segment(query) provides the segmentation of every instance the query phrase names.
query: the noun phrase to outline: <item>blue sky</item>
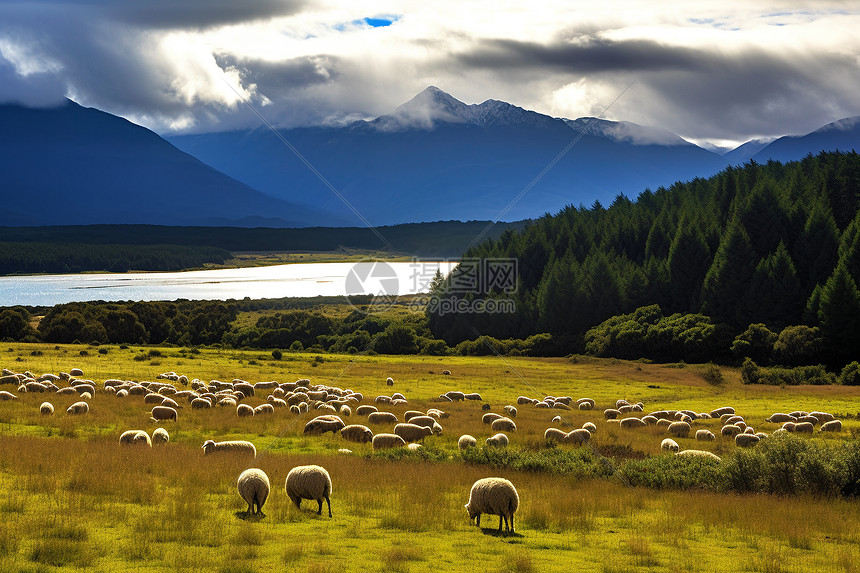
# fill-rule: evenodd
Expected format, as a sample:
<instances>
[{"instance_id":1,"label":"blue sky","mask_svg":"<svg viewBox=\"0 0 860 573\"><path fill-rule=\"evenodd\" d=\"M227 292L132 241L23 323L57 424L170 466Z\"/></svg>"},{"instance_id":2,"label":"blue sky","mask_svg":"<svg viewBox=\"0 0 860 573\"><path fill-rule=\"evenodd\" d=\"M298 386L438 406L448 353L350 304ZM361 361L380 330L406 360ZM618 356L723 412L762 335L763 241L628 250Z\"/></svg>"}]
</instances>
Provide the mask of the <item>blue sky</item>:
<instances>
[{"instance_id":1,"label":"blue sky","mask_svg":"<svg viewBox=\"0 0 860 573\"><path fill-rule=\"evenodd\" d=\"M860 115L860 14L856 2L837 0L805 2L727 0L698 2L615 0L599 3L547 0L528 3L512 0L476 1L358 0L349 3L317 0L150 0L146 2L117 2L113 0L18 0L0 3L0 101L50 106L64 97L123 116L162 133L227 130L255 125L256 118L242 104L243 98L255 105L274 124L285 126L339 123L386 114L431 84L470 104L496 98L552 116L573 118L597 114L629 84L634 85L611 109L608 118L664 127L688 139L724 143L807 132L838 118Z\"/></svg>"}]
</instances>

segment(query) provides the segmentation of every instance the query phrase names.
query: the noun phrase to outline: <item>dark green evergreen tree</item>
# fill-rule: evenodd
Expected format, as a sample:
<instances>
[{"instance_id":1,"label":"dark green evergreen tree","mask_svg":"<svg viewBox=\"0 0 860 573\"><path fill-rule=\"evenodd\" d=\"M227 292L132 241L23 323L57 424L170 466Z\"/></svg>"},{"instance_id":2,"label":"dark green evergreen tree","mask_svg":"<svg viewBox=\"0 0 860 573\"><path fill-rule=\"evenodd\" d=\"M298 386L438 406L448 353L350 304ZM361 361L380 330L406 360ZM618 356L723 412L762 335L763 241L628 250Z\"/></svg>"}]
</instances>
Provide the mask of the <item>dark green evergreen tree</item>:
<instances>
[{"instance_id":1,"label":"dark green evergreen tree","mask_svg":"<svg viewBox=\"0 0 860 573\"><path fill-rule=\"evenodd\" d=\"M819 200L814 205L810 211L802 233L795 243L793 258L798 268L803 270L798 274L805 290L809 293L815 284L823 284L832 271L837 261L838 239L838 229L829 208Z\"/></svg>"},{"instance_id":2,"label":"dark green evergreen tree","mask_svg":"<svg viewBox=\"0 0 860 573\"><path fill-rule=\"evenodd\" d=\"M749 238L736 218L729 226L723 237L703 283L701 304L702 312L718 321L741 327L745 321L743 309L756 264L755 255L749 243Z\"/></svg>"},{"instance_id":3,"label":"dark green evergreen tree","mask_svg":"<svg viewBox=\"0 0 860 573\"><path fill-rule=\"evenodd\" d=\"M775 252L760 261L755 270L744 305L745 319L763 322L770 327L778 330L790 324L795 324L802 320L805 299L803 290L797 277L794 265L784 244L780 242Z\"/></svg>"},{"instance_id":4,"label":"dark green evergreen tree","mask_svg":"<svg viewBox=\"0 0 860 573\"><path fill-rule=\"evenodd\" d=\"M702 285L705 277L712 263L712 254L697 226L685 218L681 222L670 247L668 260L669 290L669 304L666 308L671 312L690 312L696 310L699 304Z\"/></svg>"},{"instance_id":5,"label":"dark green evergreen tree","mask_svg":"<svg viewBox=\"0 0 860 573\"><path fill-rule=\"evenodd\" d=\"M821 331L827 342L828 352L832 363L843 364L857 357L858 349L860 349L860 293L845 264L839 264L821 290L820 302L818 312Z\"/></svg>"}]
</instances>

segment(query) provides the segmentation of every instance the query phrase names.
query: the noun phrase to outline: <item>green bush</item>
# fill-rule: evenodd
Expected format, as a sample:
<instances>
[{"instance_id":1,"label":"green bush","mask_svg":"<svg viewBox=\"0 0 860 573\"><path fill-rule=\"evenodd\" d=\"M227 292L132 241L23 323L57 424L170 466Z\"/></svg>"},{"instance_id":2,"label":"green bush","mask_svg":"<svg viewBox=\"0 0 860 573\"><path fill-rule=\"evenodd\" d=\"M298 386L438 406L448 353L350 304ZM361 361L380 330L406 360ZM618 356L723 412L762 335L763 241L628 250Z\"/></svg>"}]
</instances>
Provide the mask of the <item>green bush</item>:
<instances>
[{"instance_id":1,"label":"green bush","mask_svg":"<svg viewBox=\"0 0 860 573\"><path fill-rule=\"evenodd\" d=\"M693 488L710 489L716 489L719 482L719 473L720 461L711 458L691 456L659 455L637 460L627 461L621 468L620 473L631 485L649 487L659 489L689 489Z\"/></svg>"},{"instance_id":2,"label":"green bush","mask_svg":"<svg viewBox=\"0 0 860 573\"><path fill-rule=\"evenodd\" d=\"M840 384L848 386L856 386L860 385L860 363L853 361L844 367L841 372L838 379Z\"/></svg>"}]
</instances>

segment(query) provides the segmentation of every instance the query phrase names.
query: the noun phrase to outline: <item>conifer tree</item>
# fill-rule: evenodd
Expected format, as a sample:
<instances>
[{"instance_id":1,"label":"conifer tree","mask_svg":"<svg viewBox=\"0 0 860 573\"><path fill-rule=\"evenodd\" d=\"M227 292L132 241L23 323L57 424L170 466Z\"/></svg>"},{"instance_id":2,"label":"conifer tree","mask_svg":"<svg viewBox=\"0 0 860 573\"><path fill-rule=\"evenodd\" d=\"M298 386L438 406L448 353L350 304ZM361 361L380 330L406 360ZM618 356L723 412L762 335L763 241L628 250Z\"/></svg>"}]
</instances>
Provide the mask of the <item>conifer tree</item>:
<instances>
[{"instance_id":1,"label":"conifer tree","mask_svg":"<svg viewBox=\"0 0 860 573\"><path fill-rule=\"evenodd\" d=\"M721 240L720 245L705 278L702 289L702 312L716 320L736 326L743 326L744 319L742 305L747 294L756 265L755 256L750 245L748 236L736 218L729 225Z\"/></svg>"},{"instance_id":2,"label":"conifer tree","mask_svg":"<svg viewBox=\"0 0 860 573\"><path fill-rule=\"evenodd\" d=\"M846 362L851 359L857 357L857 353L860 348L860 293L845 264L839 264L833 273L822 288L818 313L822 334L828 342L831 359L834 363Z\"/></svg>"}]
</instances>

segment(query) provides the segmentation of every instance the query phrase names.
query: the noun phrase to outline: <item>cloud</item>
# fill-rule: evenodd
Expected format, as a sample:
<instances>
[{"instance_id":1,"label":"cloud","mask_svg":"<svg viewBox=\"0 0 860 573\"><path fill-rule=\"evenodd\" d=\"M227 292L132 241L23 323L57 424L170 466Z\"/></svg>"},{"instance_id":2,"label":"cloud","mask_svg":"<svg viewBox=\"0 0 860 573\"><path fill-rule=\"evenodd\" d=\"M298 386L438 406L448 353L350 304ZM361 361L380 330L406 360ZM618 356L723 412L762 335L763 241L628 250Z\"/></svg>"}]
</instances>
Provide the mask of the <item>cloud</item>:
<instances>
[{"instance_id":1,"label":"cloud","mask_svg":"<svg viewBox=\"0 0 860 573\"><path fill-rule=\"evenodd\" d=\"M633 0L619 0L588 6L561 0L547 0L537 9L513 0L477 0L467 19L455 0L433 2L369 0L340 3L329 0L262 0L243 4L232 0L150 0L146 2L118 2L114 0L31 0L0 3L0 100L48 105L64 97L133 119L162 132L181 130L207 131L255 126L260 122L242 103L251 102L273 123L285 126L332 123L387 114L432 84L469 104L495 99L550 115L573 118L598 114L632 81L634 85L608 112L606 118L665 128L689 139L737 140L809 131L841 117L860 115L860 40L855 32L860 22L850 3L834 0L798 10L794 3L778 1L711 3L668 2L645 5ZM617 137L643 137L641 131Z\"/></svg>"}]
</instances>

